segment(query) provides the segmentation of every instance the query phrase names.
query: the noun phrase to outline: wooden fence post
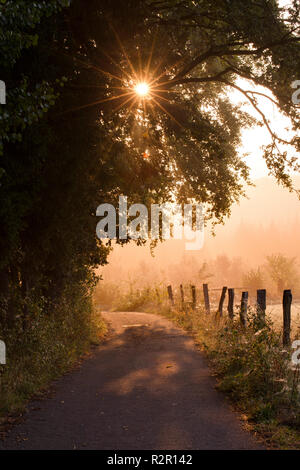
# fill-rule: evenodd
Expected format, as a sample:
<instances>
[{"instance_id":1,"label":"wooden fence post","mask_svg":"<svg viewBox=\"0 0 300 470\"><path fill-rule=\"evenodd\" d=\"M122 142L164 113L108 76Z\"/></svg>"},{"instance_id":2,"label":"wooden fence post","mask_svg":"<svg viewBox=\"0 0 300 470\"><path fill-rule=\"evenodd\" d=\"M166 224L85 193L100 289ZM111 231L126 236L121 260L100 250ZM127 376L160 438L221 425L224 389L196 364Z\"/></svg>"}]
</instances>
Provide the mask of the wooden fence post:
<instances>
[{"instance_id":1,"label":"wooden fence post","mask_svg":"<svg viewBox=\"0 0 300 470\"><path fill-rule=\"evenodd\" d=\"M224 287L223 286L222 291L219 303L218 312L221 317L223 314L223 306L227 290L227 287Z\"/></svg>"},{"instance_id":2,"label":"wooden fence post","mask_svg":"<svg viewBox=\"0 0 300 470\"><path fill-rule=\"evenodd\" d=\"M257 315L259 319L263 322L265 321L266 305L266 289L261 289L257 290Z\"/></svg>"},{"instance_id":3,"label":"wooden fence post","mask_svg":"<svg viewBox=\"0 0 300 470\"><path fill-rule=\"evenodd\" d=\"M182 310L184 307L184 291L183 286L184 285L180 284L180 290L181 298Z\"/></svg>"},{"instance_id":4,"label":"wooden fence post","mask_svg":"<svg viewBox=\"0 0 300 470\"><path fill-rule=\"evenodd\" d=\"M247 318L248 300L248 292L242 292L241 302L240 319L241 323L245 328L247 324Z\"/></svg>"},{"instance_id":5,"label":"wooden fence post","mask_svg":"<svg viewBox=\"0 0 300 470\"><path fill-rule=\"evenodd\" d=\"M192 297L192 309L195 310L196 306L196 289L194 285L191 285Z\"/></svg>"},{"instance_id":6,"label":"wooden fence post","mask_svg":"<svg viewBox=\"0 0 300 470\"><path fill-rule=\"evenodd\" d=\"M234 318L234 290L233 288L229 288L228 291L228 307L227 307L229 318L232 319Z\"/></svg>"},{"instance_id":7,"label":"wooden fence post","mask_svg":"<svg viewBox=\"0 0 300 470\"><path fill-rule=\"evenodd\" d=\"M291 311L292 295L291 290L284 290L283 295L283 346L289 346L290 344L290 340L291 320Z\"/></svg>"},{"instance_id":8,"label":"wooden fence post","mask_svg":"<svg viewBox=\"0 0 300 470\"><path fill-rule=\"evenodd\" d=\"M210 314L210 306L209 297L208 284L203 284L203 292L204 296L205 308L206 314Z\"/></svg>"},{"instance_id":9,"label":"wooden fence post","mask_svg":"<svg viewBox=\"0 0 300 470\"><path fill-rule=\"evenodd\" d=\"M166 287L168 288L167 289L170 302L173 307L174 305L174 299L172 290L172 286L170 285Z\"/></svg>"}]
</instances>

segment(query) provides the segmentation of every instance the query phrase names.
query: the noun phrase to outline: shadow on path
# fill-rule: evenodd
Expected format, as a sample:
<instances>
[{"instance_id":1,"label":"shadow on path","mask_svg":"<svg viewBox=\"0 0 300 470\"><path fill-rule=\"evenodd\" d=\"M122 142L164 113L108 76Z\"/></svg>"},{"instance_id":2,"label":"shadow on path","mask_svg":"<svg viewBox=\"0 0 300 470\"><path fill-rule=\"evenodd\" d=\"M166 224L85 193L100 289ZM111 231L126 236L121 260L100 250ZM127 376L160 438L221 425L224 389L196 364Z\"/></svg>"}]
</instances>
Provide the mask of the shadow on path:
<instances>
[{"instance_id":1,"label":"shadow on path","mask_svg":"<svg viewBox=\"0 0 300 470\"><path fill-rule=\"evenodd\" d=\"M111 324L112 334L95 352L92 357L84 361L78 369L57 380L55 397L30 403L25 421L12 429L5 441L0 444L0 449L129 449L257 449L261 447L248 432L243 429L236 413L232 411L221 394L214 389L215 381L201 354L196 349L192 339L165 319L152 314L115 312L104 314L105 319Z\"/></svg>"}]
</instances>

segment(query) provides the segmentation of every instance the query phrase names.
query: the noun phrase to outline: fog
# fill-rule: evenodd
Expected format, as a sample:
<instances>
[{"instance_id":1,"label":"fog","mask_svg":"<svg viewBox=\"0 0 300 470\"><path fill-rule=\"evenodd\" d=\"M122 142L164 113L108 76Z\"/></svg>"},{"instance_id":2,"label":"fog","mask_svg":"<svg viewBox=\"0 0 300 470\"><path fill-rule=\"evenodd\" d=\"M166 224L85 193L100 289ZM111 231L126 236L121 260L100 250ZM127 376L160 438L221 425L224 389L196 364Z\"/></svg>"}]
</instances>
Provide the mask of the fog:
<instances>
[{"instance_id":1,"label":"fog","mask_svg":"<svg viewBox=\"0 0 300 470\"><path fill-rule=\"evenodd\" d=\"M104 280L100 283L116 283L120 286L125 286L131 283L137 283L142 286L162 283L168 284L192 283L198 285L207 281L211 289L224 286L233 287L247 287L268 288L273 296L282 288L293 288L297 294L298 288L298 264L300 257L299 233L300 229L300 203L295 193L291 193L286 189L278 186L274 179L266 177L255 181L256 187L247 187L247 197L232 207L232 214L225 224L216 227L214 237L208 227L205 231L204 247L197 251L185 251L185 240L168 240L157 245L152 256L149 243L145 246L136 246L134 242L122 247L116 245L109 258L109 264L98 270ZM274 254L289 258L290 272L283 271L277 275L283 278L279 287L272 277L266 257ZM300 188L300 177L296 177L295 186Z\"/></svg>"}]
</instances>

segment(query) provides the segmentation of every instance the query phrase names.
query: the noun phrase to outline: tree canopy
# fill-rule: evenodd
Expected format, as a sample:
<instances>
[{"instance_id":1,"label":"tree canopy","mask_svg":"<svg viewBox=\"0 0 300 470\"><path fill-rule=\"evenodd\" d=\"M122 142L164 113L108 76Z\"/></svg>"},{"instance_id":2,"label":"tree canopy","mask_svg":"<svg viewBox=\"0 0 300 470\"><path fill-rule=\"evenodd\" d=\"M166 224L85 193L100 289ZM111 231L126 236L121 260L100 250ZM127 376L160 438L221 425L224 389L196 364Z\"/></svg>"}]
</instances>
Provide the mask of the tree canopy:
<instances>
[{"instance_id":1,"label":"tree canopy","mask_svg":"<svg viewBox=\"0 0 300 470\"><path fill-rule=\"evenodd\" d=\"M299 61L299 6L297 1L287 9L279 8L277 2L235 0L231 2L153 1L144 2L132 1L122 5L118 2L92 1L87 6L75 0L67 18L69 34L64 39L64 47L58 41L55 53L64 55L69 59L72 70L70 85L73 89L72 102L67 104L77 113L94 113L89 107L94 107L99 118L99 124L109 142L100 156L113 170L112 185L117 182L118 191L136 194L137 199L142 188L144 199L164 199L175 193L179 200L193 199L206 203L208 215L219 220L230 211L230 207L241 195L243 182L248 181L248 169L239 152L241 130L256 123L263 125L272 140L264 149L264 156L271 173L282 183L291 189L292 185L289 170L299 170L296 157L299 150L299 108L292 100L292 82L298 79ZM291 120L291 138L276 133L261 104L262 95ZM143 80L151 82L151 100L145 100L142 110L132 91L133 83ZM229 94L236 89L256 112L257 120L233 104ZM141 160L146 147L150 157L146 163ZM102 170L108 171L105 162Z\"/></svg>"}]
</instances>

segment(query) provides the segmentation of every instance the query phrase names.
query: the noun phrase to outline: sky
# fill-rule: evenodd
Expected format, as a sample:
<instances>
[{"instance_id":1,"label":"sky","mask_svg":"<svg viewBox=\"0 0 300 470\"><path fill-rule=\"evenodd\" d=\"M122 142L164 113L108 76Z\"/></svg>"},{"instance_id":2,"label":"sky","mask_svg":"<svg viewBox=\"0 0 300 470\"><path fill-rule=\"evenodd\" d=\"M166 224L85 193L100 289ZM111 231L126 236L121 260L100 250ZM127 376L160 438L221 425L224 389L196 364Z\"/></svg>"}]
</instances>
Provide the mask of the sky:
<instances>
[{"instance_id":1,"label":"sky","mask_svg":"<svg viewBox=\"0 0 300 470\"><path fill-rule=\"evenodd\" d=\"M262 156L263 152L262 146L270 143L271 139L270 135L265 126L261 127L256 127L256 126L250 129L245 129L242 133L242 145L240 149L241 154L246 153L250 154L248 155L245 160L250 169L250 177L255 180L263 177L268 176L268 170L265 162ZM290 134L285 130L289 125L290 121L278 111L275 105L266 98L258 97L259 107L268 118L272 129L280 136L286 139ZM236 90L230 93L230 98L235 104L239 104L243 109L256 118L260 118L259 114L253 108L250 103L245 103L245 98L241 99L241 94ZM241 79L236 82L242 88L261 92L266 94L271 97L275 97L267 90L262 87L253 86L251 83ZM291 98L294 91L291 87Z\"/></svg>"}]
</instances>

